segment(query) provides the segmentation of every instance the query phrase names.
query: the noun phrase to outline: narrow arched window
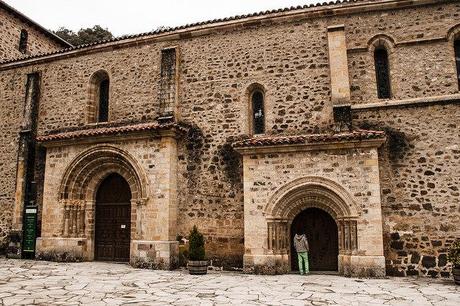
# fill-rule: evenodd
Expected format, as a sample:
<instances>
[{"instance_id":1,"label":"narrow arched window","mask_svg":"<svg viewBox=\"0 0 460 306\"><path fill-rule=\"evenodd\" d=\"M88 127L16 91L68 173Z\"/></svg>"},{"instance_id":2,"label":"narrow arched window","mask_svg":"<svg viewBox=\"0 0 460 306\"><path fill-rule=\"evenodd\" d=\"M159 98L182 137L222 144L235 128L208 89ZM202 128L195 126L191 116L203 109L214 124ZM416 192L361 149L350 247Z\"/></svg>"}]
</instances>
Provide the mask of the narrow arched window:
<instances>
[{"instance_id":1,"label":"narrow arched window","mask_svg":"<svg viewBox=\"0 0 460 306\"><path fill-rule=\"evenodd\" d=\"M377 48L374 53L375 67L377 87L377 93L379 99L387 99L391 98L390 70L387 50L384 48Z\"/></svg>"},{"instance_id":2,"label":"narrow arched window","mask_svg":"<svg viewBox=\"0 0 460 306\"><path fill-rule=\"evenodd\" d=\"M265 133L265 124L264 101L264 96L263 92L259 90L254 90L256 91L253 91L251 96L252 120L252 126L253 134L261 134Z\"/></svg>"},{"instance_id":3,"label":"narrow arched window","mask_svg":"<svg viewBox=\"0 0 460 306\"><path fill-rule=\"evenodd\" d=\"M99 91L99 107L98 122L106 122L108 121L109 101L109 79L105 79L100 82Z\"/></svg>"},{"instance_id":4,"label":"narrow arched window","mask_svg":"<svg viewBox=\"0 0 460 306\"><path fill-rule=\"evenodd\" d=\"M93 74L90 81L90 86L88 108L88 123L107 122L109 119L109 103L110 81L107 72L101 70Z\"/></svg>"},{"instance_id":5,"label":"narrow arched window","mask_svg":"<svg viewBox=\"0 0 460 306\"><path fill-rule=\"evenodd\" d=\"M24 54L27 52L28 34L27 30L23 29L22 29L20 34L19 45L19 51Z\"/></svg>"},{"instance_id":6,"label":"narrow arched window","mask_svg":"<svg viewBox=\"0 0 460 306\"><path fill-rule=\"evenodd\" d=\"M456 39L454 43L455 55L457 71L457 78L459 90L460 90L460 39Z\"/></svg>"}]
</instances>

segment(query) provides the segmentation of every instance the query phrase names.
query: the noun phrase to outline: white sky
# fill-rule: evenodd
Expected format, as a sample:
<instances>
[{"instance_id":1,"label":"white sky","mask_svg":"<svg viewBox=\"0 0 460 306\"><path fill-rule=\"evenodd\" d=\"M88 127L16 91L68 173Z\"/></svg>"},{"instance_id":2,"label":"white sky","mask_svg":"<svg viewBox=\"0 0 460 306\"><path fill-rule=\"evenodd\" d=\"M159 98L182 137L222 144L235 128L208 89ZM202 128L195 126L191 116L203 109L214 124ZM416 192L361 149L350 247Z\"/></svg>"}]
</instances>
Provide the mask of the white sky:
<instances>
[{"instance_id":1,"label":"white sky","mask_svg":"<svg viewBox=\"0 0 460 306\"><path fill-rule=\"evenodd\" d=\"M325 2L326 0L193 0L132 0L128 1L114 0L3 0L46 28L55 30L61 26L64 26L75 31L81 28L91 27L97 24L109 29L115 36L145 32L151 31L159 26L176 26L201 21L280 8L320 2Z\"/></svg>"}]
</instances>

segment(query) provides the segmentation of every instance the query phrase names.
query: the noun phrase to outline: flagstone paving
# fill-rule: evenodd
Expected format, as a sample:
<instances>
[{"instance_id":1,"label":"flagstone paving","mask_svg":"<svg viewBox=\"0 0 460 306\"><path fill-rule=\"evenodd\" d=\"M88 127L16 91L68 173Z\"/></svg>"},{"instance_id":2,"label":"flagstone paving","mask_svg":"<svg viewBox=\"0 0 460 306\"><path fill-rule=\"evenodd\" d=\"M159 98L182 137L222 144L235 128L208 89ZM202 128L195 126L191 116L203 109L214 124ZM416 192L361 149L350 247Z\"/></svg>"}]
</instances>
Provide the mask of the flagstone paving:
<instances>
[{"instance_id":1,"label":"flagstone paving","mask_svg":"<svg viewBox=\"0 0 460 306\"><path fill-rule=\"evenodd\" d=\"M412 278L362 279L349 278L333 275L310 275L306 276L294 275L268 276L250 275L233 272L211 272L204 276L191 276L185 270L171 271L159 271L135 269L125 264L95 262L75 263L58 263L39 261L0 259L0 305L119 305L123 304L136 305L332 305L460 305L460 286L455 286L452 280L442 279Z\"/></svg>"}]
</instances>

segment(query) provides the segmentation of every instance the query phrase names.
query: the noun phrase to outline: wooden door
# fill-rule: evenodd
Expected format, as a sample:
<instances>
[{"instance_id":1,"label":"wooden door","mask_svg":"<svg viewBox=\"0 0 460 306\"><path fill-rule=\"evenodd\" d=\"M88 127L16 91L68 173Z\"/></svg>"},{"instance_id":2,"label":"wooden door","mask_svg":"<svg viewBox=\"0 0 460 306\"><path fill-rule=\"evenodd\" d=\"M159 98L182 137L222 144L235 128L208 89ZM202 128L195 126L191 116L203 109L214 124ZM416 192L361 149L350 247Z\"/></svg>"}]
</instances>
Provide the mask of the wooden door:
<instances>
[{"instance_id":1,"label":"wooden door","mask_svg":"<svg viewBox=\"0 0 460 306\"><path fill-rule=\"evenodd\" d=\"M310 248L309 255L310 271L338 271L338 231L337 226L333 218L326 212L317 208L309 208L300 213L293 221L291 228L291 269L298 272L298 266L297 255L294 249L292 241L296 232L299 231L306 234Z\"/></svg>"},{"instance_id":2,"label":"wooden door","mask_svg":"<svg viewBox=\"0 0 460 306\"><path fill-rule=\"evenodd\" d=\"M102 182L98 190L96 198L95 246L95 256L96 260L111 261L129 261L130 253L131 212L131 204L130 206L131 194L128 183L119 174L111 174Z\"/></svg>"}]
</instances>

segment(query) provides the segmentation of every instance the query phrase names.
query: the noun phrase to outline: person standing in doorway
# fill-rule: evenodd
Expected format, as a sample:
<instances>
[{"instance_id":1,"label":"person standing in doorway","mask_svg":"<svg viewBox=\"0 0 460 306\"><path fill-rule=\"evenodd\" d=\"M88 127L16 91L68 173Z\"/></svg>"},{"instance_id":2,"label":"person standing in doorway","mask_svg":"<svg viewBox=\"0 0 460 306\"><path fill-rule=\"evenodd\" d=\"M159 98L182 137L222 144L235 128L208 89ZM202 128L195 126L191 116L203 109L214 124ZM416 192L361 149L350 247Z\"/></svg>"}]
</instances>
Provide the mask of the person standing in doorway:
<instances>
[{"instance_id":1,"label":"person standing in doorway","mask_svg":"<svg viewBox=\"0 0 460 306\"><path fill-rule=\"evenodd\" d=\"M308 256L309 246L308 241L305 235L299 232L298 231L295 235L294 240L294 246L297 253L298 259L299 271L301 275L308 274L309 274L309 265Z\"/></svg>"}]
</instances>

